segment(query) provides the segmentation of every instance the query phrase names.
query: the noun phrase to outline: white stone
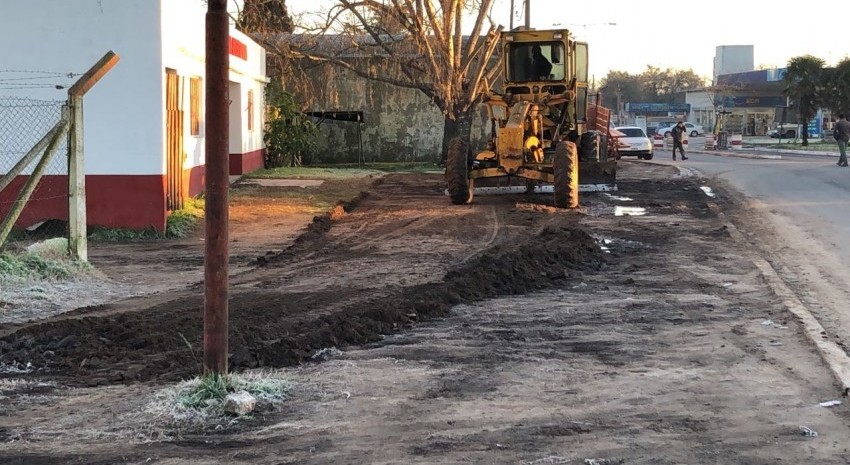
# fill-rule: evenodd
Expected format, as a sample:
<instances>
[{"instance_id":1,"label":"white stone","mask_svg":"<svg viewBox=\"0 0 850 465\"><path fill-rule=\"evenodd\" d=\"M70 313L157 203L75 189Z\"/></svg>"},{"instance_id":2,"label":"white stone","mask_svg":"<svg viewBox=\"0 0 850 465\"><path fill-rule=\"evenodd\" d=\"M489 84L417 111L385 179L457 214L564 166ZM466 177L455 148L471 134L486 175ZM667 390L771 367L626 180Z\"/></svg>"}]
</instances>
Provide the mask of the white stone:
<instances>
[{"instance_id":1,"label":"white stone","mask_svg":"<svg viewBox=\"0 0 850 465\"><path fill-rule=\"evenodd\" d=\"M245 415L252 412L256 404L256 399L251 394L243 390L238 392L232 393L227 396L224 401L224 409L226 412L238 415Z\"/></svg>"}]
</instances>

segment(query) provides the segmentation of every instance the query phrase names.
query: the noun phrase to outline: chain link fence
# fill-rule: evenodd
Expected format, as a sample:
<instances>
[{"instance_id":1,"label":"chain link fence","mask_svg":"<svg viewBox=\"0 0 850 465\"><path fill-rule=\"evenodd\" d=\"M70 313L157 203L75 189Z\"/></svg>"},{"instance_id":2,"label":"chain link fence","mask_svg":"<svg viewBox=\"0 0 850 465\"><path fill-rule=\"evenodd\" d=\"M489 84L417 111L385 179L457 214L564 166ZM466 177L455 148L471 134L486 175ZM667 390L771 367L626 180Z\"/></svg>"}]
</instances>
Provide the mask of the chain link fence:
<instances>
[{"instance_id":1,"label":"chain link fence","mask_svg":"<svg viewBox=\"0 0 850 465\"><path fill-rule=\"evenodd\" d=\"M55 154L49 164L14 228L7 247L21 248L32 242L49 238L67 236L68 201L68 155L67 138L62 138ZM61 120L62 109L65 101L39 100L21 97L0 97L0 176L9 172L39 140ZM25 182L40 158L39 156L10 184L0 192L0 221L6 218Z\"/></svg>"}]
</instances>

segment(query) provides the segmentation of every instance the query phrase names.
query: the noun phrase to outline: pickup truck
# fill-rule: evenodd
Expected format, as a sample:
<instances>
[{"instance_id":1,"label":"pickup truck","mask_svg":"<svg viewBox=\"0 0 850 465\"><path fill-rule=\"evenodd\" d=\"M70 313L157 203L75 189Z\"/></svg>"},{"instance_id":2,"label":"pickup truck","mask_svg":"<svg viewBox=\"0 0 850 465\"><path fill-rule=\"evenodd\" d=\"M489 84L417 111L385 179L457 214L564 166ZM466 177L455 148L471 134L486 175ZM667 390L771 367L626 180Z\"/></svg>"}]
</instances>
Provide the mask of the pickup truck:
<instances>
[{"instance_id":1,"label":"pickup truck","mask_svg":"<svg viewBox=\"0 0 850 465\"><path fill-rule=\"evenodd\" d=\"M786 123L784 124L777 124L775 128L769 131L768 134L771 138L781 138L779 137L790 139L796 138L800 131L800 125L795 123Z\"/></svg>"}]
</instances>

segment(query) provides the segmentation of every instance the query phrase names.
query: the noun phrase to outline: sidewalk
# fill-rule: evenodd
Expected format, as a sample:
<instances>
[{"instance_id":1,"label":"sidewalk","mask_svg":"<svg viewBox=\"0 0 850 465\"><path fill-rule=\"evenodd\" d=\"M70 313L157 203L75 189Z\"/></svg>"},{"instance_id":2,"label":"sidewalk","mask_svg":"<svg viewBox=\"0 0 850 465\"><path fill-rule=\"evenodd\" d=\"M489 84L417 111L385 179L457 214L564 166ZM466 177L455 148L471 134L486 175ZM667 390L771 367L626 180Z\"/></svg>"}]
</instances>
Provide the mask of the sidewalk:
<instances>
[{"instance_id":1,"label":"sidewalk","mask_svg":"<svg viewBox=\"0 0 850 465\"><path fill-rule=\"evenodd\" d=\"M795 155L812 156L828 158L838 158L839 154L837 152L782 149L755 147L749 147L736 150L727 149L721 150L709 150L702 148L695 148L703 146L701 145L686 149L688 152L701 154L732 157L758 159L782 159L784 155ZM665 146L664 150L672 150Z\"/></svg>"}]
</instances>

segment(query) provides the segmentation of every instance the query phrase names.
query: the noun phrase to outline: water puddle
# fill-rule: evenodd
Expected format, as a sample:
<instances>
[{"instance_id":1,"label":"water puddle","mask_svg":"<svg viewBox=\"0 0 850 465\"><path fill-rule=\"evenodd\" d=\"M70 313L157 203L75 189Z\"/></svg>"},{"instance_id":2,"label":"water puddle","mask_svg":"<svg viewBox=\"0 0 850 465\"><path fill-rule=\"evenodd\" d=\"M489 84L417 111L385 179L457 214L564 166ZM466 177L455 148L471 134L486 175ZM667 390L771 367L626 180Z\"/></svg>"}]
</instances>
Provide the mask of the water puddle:
<instances>
[{"instance_id":1,"label":"water puddle","mask_svg":"<svg viewBox=\"0 0 850 465\"><path fill-rule=\"evenodd\" d=\"M700 188L705 194L706 195L711 198L716 198L716 195L710 187L706 186L701 186Z\"/></svg>"},{"instance_id":2,"label":"water puddle","mask_svg":"<svg viewBox=\"0 0 850 465\"><path fill-rule=\"evenodd\" d=\"M633 207L615 206L614 213L615 216L643 216L647 213L645 208L641 207Z\"/></svg>"},{"instance_id":3,"label":"water puddle","mask_svg":"<svg viewBox=\"0 0 850 465\"><path fill-rule=\"evenodd\" d=\"M630 250L641 249L645 247L642 243L626 240L594 235L594 237L601 251L605 253L611 253L612 249L625 250Z\"/></svg>"},{"instance_id":4,"label":"water puddle","mask_svg":"<svg viewBox=\"0 0 850 465\"><path fill-rule=\"evenodd\" d=\"M605 194L605 195L613 200L622 201L633 201L634 199L629 197L619 196L614 195L606 193Z\"/></svg>"},{"instance_id":5,"label":"water puddle","mask_svg":"<svg viewBox=\"0 0 850 465\"><path fill-rule=\"evenodd\" d=\"M21 366L20 364L8 365L4 363L0 363L0 374L13 374L13 375L29 373L33 371L34 368L29 361L25 366Z\"/></svg>"}]
</instances>

